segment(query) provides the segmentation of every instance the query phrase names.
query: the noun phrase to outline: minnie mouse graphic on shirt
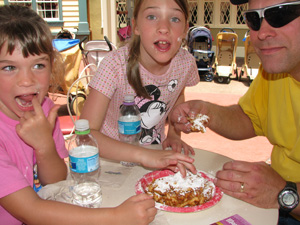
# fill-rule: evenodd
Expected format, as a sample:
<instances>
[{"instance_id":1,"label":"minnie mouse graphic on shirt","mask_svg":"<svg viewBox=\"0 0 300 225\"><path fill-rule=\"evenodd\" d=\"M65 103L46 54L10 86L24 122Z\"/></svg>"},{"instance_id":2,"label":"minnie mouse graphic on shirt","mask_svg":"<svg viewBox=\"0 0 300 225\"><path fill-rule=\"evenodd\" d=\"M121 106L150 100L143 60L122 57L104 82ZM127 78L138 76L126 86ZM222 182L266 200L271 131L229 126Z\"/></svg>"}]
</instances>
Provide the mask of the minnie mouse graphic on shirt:
<instances>
[{"instance_id":1,"label":"minnie mouse graphic on shirt","mask_svg":"<svg viewBox=\"0 0 300 225\"><path fill-rule=\"evenodd\" d=\"M146 98L136 97L135 101L136 101L140 111L141 115L141 129L140 144L142 145L157 144L161 144L161 136L159 132L158 133L159 128L159 123L169 110L168 106L169 102L165 102L158 100L161 96L161 92L159 88L166 88L170 92L174 92L178 85L178 80L172 80L167 84L169 85L161 86L150 85L144 86L150 96L151 100Z\"/></svg>"}]
</instances>

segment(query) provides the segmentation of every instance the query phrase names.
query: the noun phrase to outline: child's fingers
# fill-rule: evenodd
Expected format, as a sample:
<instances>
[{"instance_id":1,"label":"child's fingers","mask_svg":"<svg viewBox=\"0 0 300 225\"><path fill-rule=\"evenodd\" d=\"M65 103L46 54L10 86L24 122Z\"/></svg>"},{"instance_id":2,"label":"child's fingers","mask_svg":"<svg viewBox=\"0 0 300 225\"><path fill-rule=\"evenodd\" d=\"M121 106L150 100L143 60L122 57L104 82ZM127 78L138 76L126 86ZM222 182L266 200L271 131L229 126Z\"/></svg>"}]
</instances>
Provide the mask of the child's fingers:
<instances>
[{"instance_id":1,"label":"child's fingers","mask_svg":"<svg viewBox=\"0 0 300 225\"><path fill-rule=\"evenodd\" d=\"M186 144L187 145L183 145L183 150L185 155L190 155L188 154L195 155L195 153L194 149L190 146Z\"/></svg>"},{"instance_id":2,"label":"child's fingers","mask_svg":"<svg viewBox=\"0 0 300 225\"><path fill-rule=\"evenodd\" d=\"M177 159L171 158L166 158L162 159L161 169L162 168L169 167L177 165L178 161Z\"/></svg>"},{"instance_id":3,"label":"child's fingers","mask_svg":"<svg viewBox=\"0 0 300 225\"><path fill-rule=\"evenodd\" d=\"M139 194L134 197L134 198L131 199L136 202L147 200L152 199L152 196L147 194L141 193L143 194Z\"/></svg>"},{"instance_id":4,"label":"child's fingers","mask_svg":"<svg viewBox=\"0 0 300 225\"><path fill-rule=\"evenodd\" d=\"M190 171L194 174L198 173L197 172L197 170L195 166L193 165L195 164L188 163L184 161L180 161L177 166L178 166L179 171L183 174L186 169Z\"/></svg>"},{"instance_id":5,"label":"child's fingers","mask_svg":"<svg viewBox=\"0 0 300 225\"><path fill-rule=\"evenodd\" d=\"M34 96L32 100L32 104L34 109L34 113L37 115L44 114L43 111L42 107L38 100L36 96Z\"/></svg>"},{"instance_id":6,"label":"child's fingers","mask_svg":"<svg viewBox=\"0 0 300 225\"><path fill-rule=\"evenodd\" d=\"M60 105L54 105L51 109L47 118L50 124L54 127L56 121L57 115L57 113L60 107Z\"/></svg>"},{"instance_id":7,"label":"child's fingers","mask_svg":"<svg viewBox=\"0 0 300 225\"><path fill-rule=\"evenodd\" d=\"M149 215L148 219L148 223L151 223L155 218L156 213L157 215L157 209L154 207L150 207L152 208L148 208L148 210L147 210Z\"/></svg>"},{"instance_id":8,"label":"child's fingers","mask_svg":"<svg viewBox=\"0 0 300 225\"><path fill-rule=\"evenodd\" d=\"M186 171L187 173L186 168L183 164L179 163L178 162L177 167L180 172L183 178L184 177L186 176Z\"/></svg>"}]
</instances>

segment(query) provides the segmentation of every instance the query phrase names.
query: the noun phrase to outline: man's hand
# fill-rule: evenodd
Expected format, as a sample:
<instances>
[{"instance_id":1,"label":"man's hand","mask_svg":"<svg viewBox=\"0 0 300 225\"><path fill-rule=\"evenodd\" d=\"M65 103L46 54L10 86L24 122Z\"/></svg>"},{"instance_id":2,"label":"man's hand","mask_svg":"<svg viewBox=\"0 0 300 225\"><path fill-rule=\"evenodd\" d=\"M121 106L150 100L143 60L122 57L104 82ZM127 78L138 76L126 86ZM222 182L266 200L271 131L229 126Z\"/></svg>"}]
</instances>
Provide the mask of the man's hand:
<instances>
[{"instance_id":1,"label":"man's hand","mask_svg":"<svg viewBox=\"0 0 300 225\"><path fill-rule=\"evenodd\" d=\"M256 162L230 161L232 162L225 163L222 170L217 172L215 182L214 182L224 193L236 198L240 199L253 205L263 208L279 208L277 198L278 194L284 187L286 183L284 179L267 164L264 162Z\"/></svg>"}]
</instances>

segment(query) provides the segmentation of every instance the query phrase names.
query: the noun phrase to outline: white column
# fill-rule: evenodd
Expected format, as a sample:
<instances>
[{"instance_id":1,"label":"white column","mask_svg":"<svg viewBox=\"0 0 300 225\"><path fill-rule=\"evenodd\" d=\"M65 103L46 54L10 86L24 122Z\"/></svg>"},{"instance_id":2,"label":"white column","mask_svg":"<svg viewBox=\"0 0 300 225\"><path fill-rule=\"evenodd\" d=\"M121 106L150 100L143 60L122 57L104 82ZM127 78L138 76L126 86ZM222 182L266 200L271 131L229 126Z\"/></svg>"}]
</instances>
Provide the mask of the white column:
<instances>
[{"instance_id":1,"label":"white column","mask_svg":"<svg viewBox=\"0 0 300 225\"><path fill-rule=\"evenodd\" d=\"M108 38L112 43L116 45L118 36L117 35L117 26L116 7L116 3L115 1L107 0L101 0L101 2L102 8L101 6L102 14L103 34L108 37Z\"/></svg>"}]
</instances>

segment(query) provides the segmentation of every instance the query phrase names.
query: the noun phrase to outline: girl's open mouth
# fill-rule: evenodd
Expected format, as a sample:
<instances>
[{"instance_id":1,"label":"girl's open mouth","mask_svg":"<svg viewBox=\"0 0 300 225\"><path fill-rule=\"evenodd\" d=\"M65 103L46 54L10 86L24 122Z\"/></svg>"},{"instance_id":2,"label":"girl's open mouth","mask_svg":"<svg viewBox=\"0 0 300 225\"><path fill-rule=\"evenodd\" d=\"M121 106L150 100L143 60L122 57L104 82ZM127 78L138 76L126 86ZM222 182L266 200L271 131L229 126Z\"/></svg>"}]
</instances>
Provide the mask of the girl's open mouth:
<instances>
[{"instance_id":1,"label":"girl's open mouth","mask_svg":"<svg viewBox=\"0 0 300 225\"><path fill-rule=\"evenodd\" d=\"M159 50L163 51L167 51L170 47L170 43L166 41L158 41L154 43L156 45Z\"/></svg>"},{"instance_id":2,"label":"girl's open mouth","mask_svg":"<svg viewBox=\"0 0 300 225\"><path fill-rule=\"evenodd\" d=\"M26 111L34 110L33 109L32 101L33 97L38 95L38 93L34 93L32 94L20 95L15 97L15 99L17 103L21 110Z\"/></svg>"}]
</instances>

